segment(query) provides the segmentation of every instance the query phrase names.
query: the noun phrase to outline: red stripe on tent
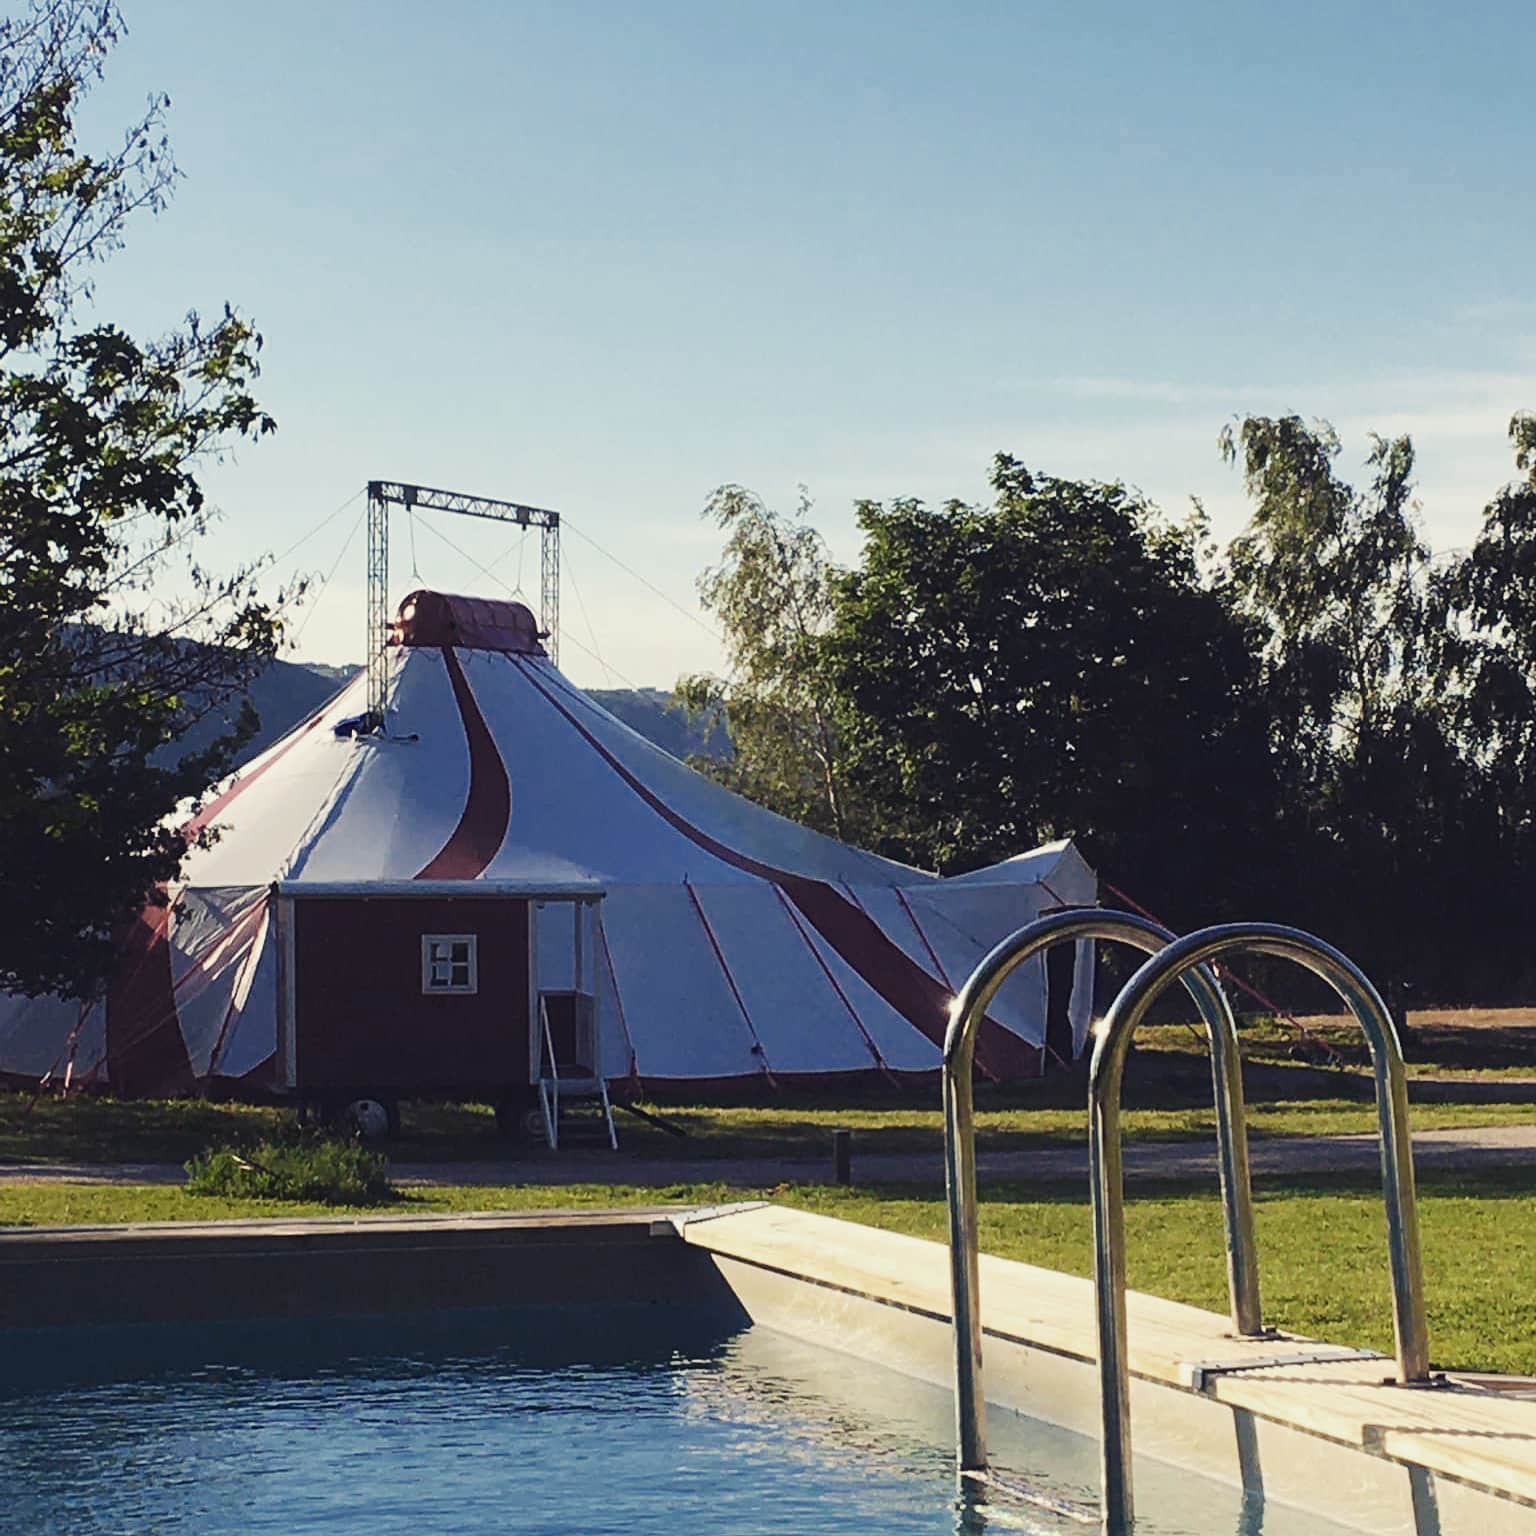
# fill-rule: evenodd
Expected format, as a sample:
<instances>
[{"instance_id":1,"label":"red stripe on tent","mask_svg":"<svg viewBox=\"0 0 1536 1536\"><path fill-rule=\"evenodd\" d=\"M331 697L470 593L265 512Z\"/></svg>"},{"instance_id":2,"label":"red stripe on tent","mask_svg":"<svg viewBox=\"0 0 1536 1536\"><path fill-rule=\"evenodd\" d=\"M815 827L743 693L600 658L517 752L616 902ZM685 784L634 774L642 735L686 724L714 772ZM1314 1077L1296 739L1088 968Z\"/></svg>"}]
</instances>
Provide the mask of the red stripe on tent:
<instances>
[{"instance_id":1,"label":"red stripe on tent","mask_svg":"<svg viewBox=\"0 0 1536 1536\"><path fill-rule=\"evenodd\" d=\"M689 881L685 878L683 883L710 943L712 949L733 995L754 1043L751 1053L761 1061L763 1072L772 1084L773 1074L759 1035L755 1028L749 1011L724 954L722 947L698 895Z\"/></svg>"},{"instance_id":2,"label":"red stripe on tent","mask_svg":"<svg viewBox=\"0 0 1536 1536\"><path fill-rule=\"evenodd\" d=\"M441 651L466 733L470 764L470 785L463 812L452 834L434 858L417 873L415 879L474 879L490 864L505 838L510 821L511 803L510 784L504 763L455 652L446 646Z\"/></svg>"},{"instance_id":3,"label":"red stripe on tent","mask_svg":"<svg viewBox=\"0 0 1536 1536\"><path fill-rule=\"evenodd\" d=\"M773 889L806 946L820 966L829 984L846 1009L878 1066L889 1075L890 1069L848 995L837 979L835 974L806 931L800 915L779 886L775 885Z\"/></svg>"},{"instance_id":4,"label":"red stripe on tent","mask_svg":"<svg viewBox=\"0 0 1536 1536\"><path fill-rule=\"evenodd\" d=\"M948 973L936 951L929 939L909 901L900 887L892 886L892 890L939 974L946 984L952 986ZM977 1070L992 1081L998 1081L996 1075L990 1071L984 1062L976 1061Z\"/></svg>"},{"instance_id":5,"label":"red stripe on tent","mask_svg":"<svg viewBox=\"0 0 1536 1536\"><path fill-rule=\"evenodd\" d=\"M943 1046L950 1015L952 991L927 973L884 933L874 920L821 881L783 873L776 878L793 901L831 946L897 1011L939 1047ZM984 1071L1003 1077L1027 1075L1036 1064L1036 1052L990 1017L980 1025L976 1055Z\"/></svg>"},{"instance_id":6,"label":"red stripe on tent","mask_svg":"<svg viewBox=\"0 0 1536 1536\"><path fill-rule=\"evenodd\" d=\"M650 808L691 841L725 863L778 885L836 952L901 1016L940 1049L944 1043L952 994L885 935L876 922L823 881L779 870L728 847L685 819L639 780L553 693L518 656L507 657ZM977 1058L998 1077L1030 1076L1038 1067L1038 1052L994 1020L984 1019L978 1032Z\"/></svg>"},{"instance_id":7,"label":"red stripe on tent","mask_svg":"<svg viewBox=\"0 0 1536 1536\"><path fill-rule=\"evenodd\" d=\"M105 1031L108 1078L112 1091L119 1096L166 1096L188 1092L195 1084L174 998L169 933L171 906L146 906L135 919L119 948L120 960L108 989Z\"/></svg>"}]
</instances>

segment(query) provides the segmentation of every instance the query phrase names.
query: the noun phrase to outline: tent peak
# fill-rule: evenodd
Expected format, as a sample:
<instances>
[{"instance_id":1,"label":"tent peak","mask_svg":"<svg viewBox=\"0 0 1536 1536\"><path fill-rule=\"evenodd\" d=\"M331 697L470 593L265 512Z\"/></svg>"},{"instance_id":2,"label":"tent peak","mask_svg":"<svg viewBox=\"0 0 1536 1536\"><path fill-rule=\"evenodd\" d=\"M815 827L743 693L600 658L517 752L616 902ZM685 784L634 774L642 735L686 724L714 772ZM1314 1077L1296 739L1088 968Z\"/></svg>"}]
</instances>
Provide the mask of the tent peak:
<instances>
[{"instance_id":1,"label":"tent peak","mask_svg":"<svg viewBox=\"0 0 1536 1536\"><path fill-rule=\"evenodd\" d=\"M543 637L531 609L516 600L478 598L419 589L403 598L389 636L390 645L428 647L453 646L543 657L548 654L540 643Z\"/></svg>"}]
</instances>

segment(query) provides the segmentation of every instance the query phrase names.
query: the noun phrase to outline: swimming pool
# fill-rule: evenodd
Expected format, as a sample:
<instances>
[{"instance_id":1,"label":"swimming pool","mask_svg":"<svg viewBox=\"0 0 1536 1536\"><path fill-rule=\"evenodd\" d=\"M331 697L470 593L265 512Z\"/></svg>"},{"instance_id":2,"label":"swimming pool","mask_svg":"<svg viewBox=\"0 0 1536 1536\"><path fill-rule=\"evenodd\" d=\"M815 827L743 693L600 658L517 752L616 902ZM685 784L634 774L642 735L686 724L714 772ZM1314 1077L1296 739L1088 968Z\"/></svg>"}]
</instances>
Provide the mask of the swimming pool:
<instances>
[{"instance_id":1,"label":"swimming pool","mask_svg":"<svg viewBox=\"0 0 1536 1536\"><path fill-rule=\"evenodd\" d=\"M1053 1533L1086 1527L1013 1502L956 1503L950 1394L852 1356L840 1356L709 1308L697 1305L457 1311L374 1318L44 1331L10 1335L0 1406L0 1444L8 1476L0 1529L32 1536L232 1536L236 1533L364 1533L368 1536L615 1533L667 1536L877 1532L897 1536L989 1529ZM1329 1527L1150 1463L1143 1474L1143 1532L1229 1536L1331 1536ZM1047 1424L998 1413L993 1435L999 1460L1048 1497L1091 1504L1098 1475L1094 1442Z\"/></svg>"}]
</instances>

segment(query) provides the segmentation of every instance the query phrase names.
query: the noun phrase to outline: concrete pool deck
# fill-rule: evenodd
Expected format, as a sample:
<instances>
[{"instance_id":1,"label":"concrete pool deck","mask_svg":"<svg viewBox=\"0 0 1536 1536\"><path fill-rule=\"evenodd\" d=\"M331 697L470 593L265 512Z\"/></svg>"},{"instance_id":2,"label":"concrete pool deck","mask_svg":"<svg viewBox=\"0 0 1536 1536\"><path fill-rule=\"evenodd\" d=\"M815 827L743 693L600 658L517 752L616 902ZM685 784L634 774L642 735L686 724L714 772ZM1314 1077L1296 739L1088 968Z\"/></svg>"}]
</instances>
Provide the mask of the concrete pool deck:
<instances>
[{"instance_id":1,"label":"concrete pool deck","mask_svg":"<svg viewBox=\"0 0 1536 1536\"><path fill-rule=\"evenodd\" d=\"M392 1162L392 1176L401 1184L503 1186L605 1182L657 1186L718 1182L760 1189L782 1183L825 1183L831 1180L830 1146L824 1158L635 1157L621 1147L617 1155L603 1149L561 1154L536 1151L520 1156L444 1162ZM1420 1131L1413 1136L1415 1168L1473 1171L1536 1166L1536 1113L1529 1124ZM1379 1138L1372 1134L1251 1138L1250 1161L1254 1174L1375 1173L1380 1169ZM171 1185L185 1182L184 1168L174 1163L0 1162L0 1183L94 1183ZM1214 1181L1217 1171L1214 1142L1207 1140L1126 1143L1125 1174L1132 1181ZM978 1171L985 1181L1087 1182L1086 1145L978 1153ZM853 1176L861 1184L943 1184L942 1152L892 1153L862 1151L854 1135Z\"/></svg>"}]
</instances>

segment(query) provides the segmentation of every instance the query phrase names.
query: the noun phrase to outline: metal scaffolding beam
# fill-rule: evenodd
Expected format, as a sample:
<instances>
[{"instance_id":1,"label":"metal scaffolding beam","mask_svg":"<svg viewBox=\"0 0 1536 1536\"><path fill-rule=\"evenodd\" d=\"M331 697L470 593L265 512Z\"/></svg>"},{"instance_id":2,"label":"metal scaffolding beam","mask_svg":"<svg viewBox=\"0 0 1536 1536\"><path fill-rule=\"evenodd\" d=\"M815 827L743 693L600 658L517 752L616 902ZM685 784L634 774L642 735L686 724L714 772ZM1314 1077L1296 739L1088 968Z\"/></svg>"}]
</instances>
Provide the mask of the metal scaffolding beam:
<instances>
[{"instance_id":1,"label":"metal scaffolding beam","mask_svg":"<svg viewBox=\"0 0 1536 1536\"><path fill-rule=\"evenodd\" d=\"M370 483L368 490L368 537L366 615L366 662L368 686L368 712L372 723L382 726L384 715L386 647L388 635L388 503L377 483Z\"/></svg>"},{"instance_id":2,"label":"metal scaffolding beam","mask_svg":"<svg viewBox=\"0 0 1536 1536\"><path fill-rule=\"evenodd\" d=\"M560 513L515 502L398 482L376 480L368 482L367 648L368 712L378 726L384 722L387 646L389 630L388 559L388 516L391 506L444 512L541 528L541 625L551 659L558 662L560 560L559 539Z\"/></svg>"}]
</instances>

